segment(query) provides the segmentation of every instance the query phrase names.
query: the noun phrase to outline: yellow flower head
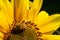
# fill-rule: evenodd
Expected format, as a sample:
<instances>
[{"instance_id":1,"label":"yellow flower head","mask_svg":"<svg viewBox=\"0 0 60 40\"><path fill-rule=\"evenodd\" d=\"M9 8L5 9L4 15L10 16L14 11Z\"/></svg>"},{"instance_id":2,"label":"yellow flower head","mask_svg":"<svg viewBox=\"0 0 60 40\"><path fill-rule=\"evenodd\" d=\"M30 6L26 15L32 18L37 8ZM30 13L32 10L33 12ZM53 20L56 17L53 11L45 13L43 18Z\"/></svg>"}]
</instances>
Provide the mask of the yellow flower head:
<instances>
[{"instance_id":1,"label":"yellow flower head","mask_svg":"<svg viewBox=\"0 0 60 40\"><path fill-rule=\"evenodd\" d=\"M43 0L33 0L33 2L32 2L29 0L0 0L0 40L60 40L60 35L52 35L52 33L58 29L60 25L60 14L56 14L49 16L47 12L43 11L40 11L40 10L42 6Z\"/></svg>"}]
</instances>

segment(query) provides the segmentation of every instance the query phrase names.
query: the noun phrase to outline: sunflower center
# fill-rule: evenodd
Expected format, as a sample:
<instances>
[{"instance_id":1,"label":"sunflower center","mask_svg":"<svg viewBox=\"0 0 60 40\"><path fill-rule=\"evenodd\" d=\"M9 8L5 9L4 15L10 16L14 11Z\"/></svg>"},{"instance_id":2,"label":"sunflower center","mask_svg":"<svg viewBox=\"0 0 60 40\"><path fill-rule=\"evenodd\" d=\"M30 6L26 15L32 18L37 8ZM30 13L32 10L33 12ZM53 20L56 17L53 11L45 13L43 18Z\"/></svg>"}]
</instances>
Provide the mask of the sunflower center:
<instances>
[{"instance_id":1,"label":"sunflower center","mask_svg":"<svg viewBox=\"0 0 60 40\"><path fill-rule=\"evenodd\" d=\"M37 36L35 31L31 28L29 26L25 29L20 28L21 24L20 26L18 25L16 25L11 32L10 36L6 39L9 40L37 40Z\"/></svg>"}]
</instances>

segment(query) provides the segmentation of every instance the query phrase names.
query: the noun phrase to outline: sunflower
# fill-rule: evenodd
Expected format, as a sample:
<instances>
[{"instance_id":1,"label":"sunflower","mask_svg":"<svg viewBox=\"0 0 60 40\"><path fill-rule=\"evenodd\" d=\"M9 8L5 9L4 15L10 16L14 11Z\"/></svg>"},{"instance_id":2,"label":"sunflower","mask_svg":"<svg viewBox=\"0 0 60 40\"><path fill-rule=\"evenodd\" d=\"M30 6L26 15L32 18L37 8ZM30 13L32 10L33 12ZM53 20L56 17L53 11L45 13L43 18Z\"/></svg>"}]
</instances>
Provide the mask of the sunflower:
<instances>
[{"instance_id":1,"label":"sunflower","mask_svg":"<svg viewBox=\"0 0 60 40\"><path fill-rule=\"evenodd\" d=\"M60 24L60 14L56 14L52 15L48 16L50 15L45 11L40 11L40 10L42 6L43 0L33 0L33 2L29 0L0 0L0 40L60 40L60 35L53 35L54 32L59 28Z\"/></svg>"}]
</instances>

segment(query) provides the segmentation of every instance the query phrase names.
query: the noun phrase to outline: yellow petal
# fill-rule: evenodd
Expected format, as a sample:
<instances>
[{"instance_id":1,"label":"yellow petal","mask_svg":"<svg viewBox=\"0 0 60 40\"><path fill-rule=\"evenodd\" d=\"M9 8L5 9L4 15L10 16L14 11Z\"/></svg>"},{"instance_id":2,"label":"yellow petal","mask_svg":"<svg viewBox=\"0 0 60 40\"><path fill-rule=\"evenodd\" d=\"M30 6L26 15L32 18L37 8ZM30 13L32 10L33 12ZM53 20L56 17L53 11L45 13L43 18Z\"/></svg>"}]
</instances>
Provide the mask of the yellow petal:
<instances>
[{"instance_id":1,"label":"yellow petal","mask_svg":"<svg viewBox=\"0 0 60 40\"><path fill-rule=\"evenodd\" d=\"M2 0L0 0L0 10L5 12L6 11L7 11L6 7Z\"/></svg>"},{"instance_id":2,"label":"yellow petal","mask_svg":"<svg viewBox=\"0 0 60 40\"><path fill-rule=\"evenodd\" d=\"M44 21L47 17L48 19L48 15L49 16L47 12L43 11L42 10L34 20L34 23L37 24L37 25L40 29L40 26L44 24Z\"/></svg>"},{"instance_id":3,"label":"yellow petal","mask_svg":"<svg viewBox=\"0 0 60 40\"><path fill-rule=\"evenodd\" d=\"M40 37L44 40L60 40L60 35L43 35Z\"/></svg>"},{"instance_id":4,"label":"yellow petal","mask_svg":"<svg viewBox=\"0 0 60 40\"><path fill-rule=\"evenodd\" d=\"M33 20L34 17L37 16L37 15L39 12L41 8L43 1L44 0L34 0L30 7L28 15L28 20L30 20L28 21Z\"/></svg>"},{"instance_id":5,"label":"yellow petal","mask_svg":"<svg viewBox=\"0 0 60 40\"><path fill-rule=\"evenodd\" d=\"M4 36L4 35L1 31L0 33L0 38L3 38Z\"/></svg>"},{"instance_id":6,"label":"yellow petal","mask_svg":"<svg viewBox=\"0 0 60 40\"><path fill-rule=\"evenodd\" d=\"M13 10L13 5L14 5L13 2L12 3L9 2L9 0L0 0L1 3L0 4L1 4L1 6L3 6L1 7L3 9L1 11L4 12L5 15L6 15L9 22L9 24L12 24L13 21L14 20L14 10ZM3 8L2 7L3 7Z\"/></svg>"},{"instance_id":7,"label":"yellow petal","mask_svg":"<svg viewBox=\"0 0 60 40\"><path fill-rule=\"evenodd\" d=\"M27 17L27 13L29 9L29 0L15 0L15 12L14 10L15 14L15 20L17 21L21 21L23 18L25 20Z\"/></svg>"},{"instance_id":8,"label":"yellow petal","mask_svg":"<svg viewBox=\"0 0 60 40\"><path fill-rule=\"evenodd\" d=\"M0 40L3 40L3 38L0 38Z\"/></svg>"},{"instance_id":9,"label":"yellow petal","mask_svg":"<svg viewBox=\"0 0 60 40\"><path fill-rule=\"evenodd\" d=\"M50 34L50 35L54 33L55 31L56 30L51 30L53 31L50 31L43 34Z\"/></svg>"},{"instance_id":10,"label":"yellow petal","mask_svg":"<svg viewBox=\"0 0 60 40\"><path fill-rule=\"evenodd\" d=\"M9 27L8 24L7 17L3 14L5 13L0 12L0 27L0 31L4 31L3 30L5 31L7 31ZM4 29L2 30L1 29Z\"/></svg>"},{"instance_id":11,"label":"yellow petal","mask_svg":"<svg viewBox=\"0 0 60 40\"><path fill-rule=\"evenodd\" d=\"M44 22L46 24L43 24L40 28L40 32L43 33L50 32L51 31L55 31L59 28L60 24L60 14L54 14L56 15L52 15L47 18Z\"/></svg>"},{"instance_id":12,"label":"yellow petal","mask_svg":"<svg viewBox=\"0 0 60 40\"><path fill-rule=\"evenodd\" d=\"M29 1L29 7L31 7L33 2Z\"/></svg>"}]
</instances>

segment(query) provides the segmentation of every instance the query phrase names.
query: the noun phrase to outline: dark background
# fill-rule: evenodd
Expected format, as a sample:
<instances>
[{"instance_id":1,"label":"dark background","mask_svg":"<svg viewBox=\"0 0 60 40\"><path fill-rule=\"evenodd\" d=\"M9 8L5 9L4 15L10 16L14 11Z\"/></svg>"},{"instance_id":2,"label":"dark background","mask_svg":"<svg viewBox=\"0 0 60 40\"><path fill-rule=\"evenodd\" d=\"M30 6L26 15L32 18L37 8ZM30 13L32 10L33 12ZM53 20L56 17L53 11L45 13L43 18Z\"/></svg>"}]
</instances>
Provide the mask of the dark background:
<instances>
[{"instance_id":1,"label":"dark background","mask_svg":"<svg viewBox=\"0 0 60 40\"><path fill-rule=\"evenodd\" d=\"M51 14L60 13L60 0L44 0L43 3L42 9L40 10L44 10L47 11L51 16Z\"/></svg>"}]
</instances>

